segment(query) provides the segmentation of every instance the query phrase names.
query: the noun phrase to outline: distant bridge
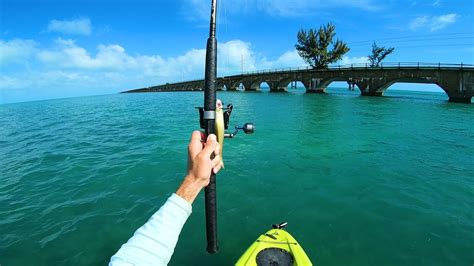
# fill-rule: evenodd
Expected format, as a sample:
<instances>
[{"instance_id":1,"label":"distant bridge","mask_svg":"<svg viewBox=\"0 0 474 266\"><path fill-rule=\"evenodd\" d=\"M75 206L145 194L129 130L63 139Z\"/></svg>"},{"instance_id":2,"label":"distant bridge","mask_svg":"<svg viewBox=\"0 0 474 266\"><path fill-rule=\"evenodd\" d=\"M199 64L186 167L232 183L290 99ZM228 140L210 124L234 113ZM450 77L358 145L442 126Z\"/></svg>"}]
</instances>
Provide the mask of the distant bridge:
<instances>
[{"instance_id":1,"label":"distant bridge","mask_svg":"<svg viewBox=\"0 0 474 266\"><path fill-rule=\"evenodd\" d=\"M361 64L330 67L326 69L298 68L288 68L249 72L238 75L221 77L217 79L217 90L234 91L243 86L244 91L259 91L262 83L267 83L271 92L286 92L290 82L301 82L304 86L307 93L324 93L330 83L336 81L346 81L351 88L357 86L363 96L382 96L387 88L391 85L398 82L407 83L424 83L437 84L449 97L449 101L456 102L470 103L474 93L474 65L459 64L405 63L385 63L378 67L371 67ZM124 93L180 91L202 91L204 86L204 80L193 80L184 82L172 83L156 86L126 91Z\"/></svg>"}]
</instances>

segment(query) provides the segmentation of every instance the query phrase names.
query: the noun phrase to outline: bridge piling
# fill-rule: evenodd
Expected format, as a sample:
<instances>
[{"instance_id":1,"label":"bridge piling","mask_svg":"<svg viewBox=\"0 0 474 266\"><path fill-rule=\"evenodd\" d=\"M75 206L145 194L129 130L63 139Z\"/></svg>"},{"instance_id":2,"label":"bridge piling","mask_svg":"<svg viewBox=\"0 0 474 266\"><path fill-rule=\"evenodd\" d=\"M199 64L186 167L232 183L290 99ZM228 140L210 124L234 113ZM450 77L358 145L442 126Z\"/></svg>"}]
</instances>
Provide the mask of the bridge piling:
<instances>
[{"instance_id":1,"label":"bridge piling","mask_svg":"<svg viewBox=\"0 0 474 266\"><path fill-rule=\"evenodd\" d=\"M307 85L305 84L306 89L306 93L318 93L322 94L326 93L326 85L324 85L324 83L322 79L318 78L312 78L307 81Z\"/></svg>"},{"instance_id":2,"label":"bridge piling","mask_svg":"<svg viewBox=\"0 0 474 266\"><path fill-rule=\"evenodd\" d=\"M440 75L436 84L442 88L448 95L450 102L465 103L471 103L471 99L474 94L474 72L467 72L462 70L455 75Z\"/></svg>"},{"instance_id":3,"label":"bridge piling","mask_svg":"<svg viewBox=\"0 0 474 266\"><path fill-rule=\"evenodd\" d=\"M280 85L279 81L267 81L268 84L270 88L270 92L287 92L287 87L282 87L278 86Z\"/></svg>"},{"instance_id":4,"label":"bridge piling","mask_svg":"<svg viewBox=\"0 0 474 266\"><path fill-rule=\"evenodd\" d=\"M388 86L386 85L388 85L387 81L383 78L364 78L360 79L356 79L354 82L357 86L361 92L361 96L383 96L384 92L384 91Z\"/></svg>"}]
</instances>

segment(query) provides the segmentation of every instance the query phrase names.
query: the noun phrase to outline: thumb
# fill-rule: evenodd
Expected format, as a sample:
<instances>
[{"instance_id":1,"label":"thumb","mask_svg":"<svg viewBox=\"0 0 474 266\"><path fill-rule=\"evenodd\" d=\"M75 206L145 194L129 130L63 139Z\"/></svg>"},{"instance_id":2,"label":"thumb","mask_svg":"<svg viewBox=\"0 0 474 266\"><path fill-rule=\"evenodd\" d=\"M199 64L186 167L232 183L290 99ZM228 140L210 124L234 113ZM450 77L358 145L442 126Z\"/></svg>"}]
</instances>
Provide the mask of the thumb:
<instances>
[{"instance_id":1,"label":"thumb","mask_svg":"<svg viewBox=\"0 0 474 266\"><path fill-rule=\"evenodd\" d=\"M211 155L214 151L217 144L216 135L212 134L210 134L207 139L204 149L202 151L204 154L210 157Z\"/></svg>"}]
</instances>

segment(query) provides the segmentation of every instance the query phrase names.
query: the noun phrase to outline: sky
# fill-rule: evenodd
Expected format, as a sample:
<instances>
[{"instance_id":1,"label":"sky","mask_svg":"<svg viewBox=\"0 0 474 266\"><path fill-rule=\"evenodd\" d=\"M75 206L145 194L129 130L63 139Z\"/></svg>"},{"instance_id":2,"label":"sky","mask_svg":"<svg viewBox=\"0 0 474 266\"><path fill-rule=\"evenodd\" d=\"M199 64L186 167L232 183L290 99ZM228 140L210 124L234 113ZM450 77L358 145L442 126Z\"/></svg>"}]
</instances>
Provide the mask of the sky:
<instances>
[{"instance_id":1,"label":"sky","mask_svg":"<svg viewBox=\"0 0 474 266\"><path fill-rule=\"evenodd\" d=\"M40 0L0 0L0 104L45 99L116 93L125 90L151 86L171 82L200 79L204 76L205 47L209 29L210 0ZM474 63L474 1L470 0L292 0L218 0L218 76L241 74L243 64L244 71L306 66L305 62L299 57L295 49L297 30L316 28L331 22L336 26L336 37L347 43L351 49L337 64L366 63L373 41L382 46L394 47L395 51L384 61L389 62Z\"/></svg>"}]
</instances>

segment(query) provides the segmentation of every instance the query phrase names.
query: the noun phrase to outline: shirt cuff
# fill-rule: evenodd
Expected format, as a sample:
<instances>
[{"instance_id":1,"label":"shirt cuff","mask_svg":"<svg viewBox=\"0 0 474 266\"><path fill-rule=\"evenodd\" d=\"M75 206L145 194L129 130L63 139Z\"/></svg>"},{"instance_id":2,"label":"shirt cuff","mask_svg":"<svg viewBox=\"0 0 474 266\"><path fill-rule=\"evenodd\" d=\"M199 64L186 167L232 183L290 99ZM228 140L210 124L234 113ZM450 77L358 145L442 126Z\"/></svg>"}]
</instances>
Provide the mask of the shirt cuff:
<instances>
[{"instance_id":1,"label":"shirt cuff","mask_svg":"<svg viewBox=\"0 0 474 266\"><path fill-rule=\"evenodd\" d=\"M178 195L174 193L169 197L168 201L172 202L185 211L188 215L189 216L192 212L192 205L187 201Z\"/></svg>"}]
</instances>

